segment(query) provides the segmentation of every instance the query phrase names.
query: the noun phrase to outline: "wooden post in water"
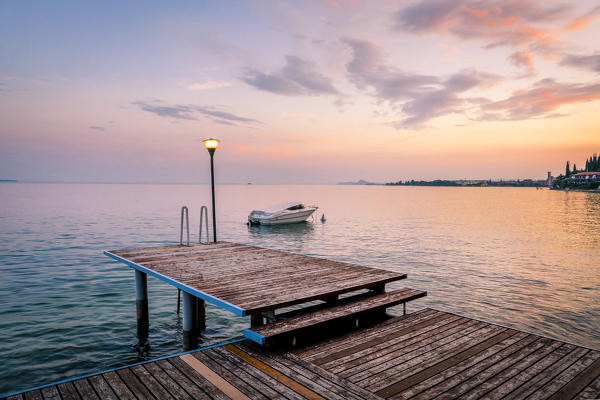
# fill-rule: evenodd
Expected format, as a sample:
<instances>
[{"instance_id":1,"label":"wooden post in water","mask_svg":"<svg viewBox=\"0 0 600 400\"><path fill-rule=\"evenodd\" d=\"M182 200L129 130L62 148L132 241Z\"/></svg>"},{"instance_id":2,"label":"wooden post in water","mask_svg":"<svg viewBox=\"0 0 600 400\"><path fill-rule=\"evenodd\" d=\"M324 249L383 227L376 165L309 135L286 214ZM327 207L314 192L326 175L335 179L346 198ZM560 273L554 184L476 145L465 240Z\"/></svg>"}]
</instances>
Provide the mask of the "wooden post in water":
<instances>
[{"instance_id":1,"label":"wooden post in water","mask_svg":"<svg viewBox=\"0 0 600 400\"><path fill-rule=\"evenodd\" d=\"M183 349L185 351L196 349L198 345L198 341L197 337L198 333L197 312L197 301L196 297L184 291L183 294Z\"/></svg>"},{"instance_id":2,"label":"wooden post in water","mask_svg":"<svg viewBox=\"0 0 600 400\"><path fill-rule=\"evenodd\" d=\"M137 333L140 345L143 346L146 342L148 337L149 325L148 302L147 281L147 275L143 272L136 269L135 271L136 289L136 299L137 321Z\"/></svg>"}]
</instances>

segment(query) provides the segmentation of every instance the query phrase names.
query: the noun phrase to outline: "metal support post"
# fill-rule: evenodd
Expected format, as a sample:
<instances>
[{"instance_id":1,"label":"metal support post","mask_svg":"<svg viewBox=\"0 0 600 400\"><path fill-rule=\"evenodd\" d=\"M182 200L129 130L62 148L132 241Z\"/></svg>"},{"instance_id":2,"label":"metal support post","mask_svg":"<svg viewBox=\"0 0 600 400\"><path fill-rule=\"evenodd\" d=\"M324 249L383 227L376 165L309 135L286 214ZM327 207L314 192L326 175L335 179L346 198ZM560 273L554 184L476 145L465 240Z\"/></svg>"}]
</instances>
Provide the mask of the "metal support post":
<instances>
[{"instance_id":1,"label":"metal support post","mask_svg":"<svg viewBox=\"0 0 600 400\"><path fill-rule=\"evenodd\" d=\"M183 349L185 351L196 349L198 344L197 335L198 334L197 327L197 306L196 297L184 291L183 294Z\"/></svg>"},{"instance_id":2,"label":"metal support post","mask_svg":"<svg viewBox=\"0 0 600 400\"><path fill-rule=\"evenodd\" d=\"M149 328L148 300L147 283L147 275L139 270L135 270L136 292L137 327L137 333L140 345L144 346L147 341Z\"/></svg>"},{"instance_id":3,"label":"metal support post","mask_svg":"<svg viewBox=\"0 0 600 400\"><path fill-rule=\"evenodd\" d=\"M206 328L206 302L200 298L196 298L196 318L197 328L199 332L204 331Z\"/></svg>"}]
</instances>

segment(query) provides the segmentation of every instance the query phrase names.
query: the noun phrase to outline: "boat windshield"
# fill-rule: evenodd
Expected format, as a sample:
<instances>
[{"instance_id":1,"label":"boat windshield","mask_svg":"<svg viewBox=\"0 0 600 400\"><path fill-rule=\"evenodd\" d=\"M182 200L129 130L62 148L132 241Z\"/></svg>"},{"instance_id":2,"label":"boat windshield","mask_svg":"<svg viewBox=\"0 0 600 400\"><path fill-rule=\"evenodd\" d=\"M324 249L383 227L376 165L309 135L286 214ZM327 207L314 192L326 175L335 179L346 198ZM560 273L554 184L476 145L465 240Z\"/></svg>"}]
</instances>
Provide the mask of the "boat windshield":
<instances>
[{"instance_id":1,"label":"boat windshield","mask_svg":"<svg viewBox=\"0 0 600 400\"><path fill-rule=\"evenodd\" d=\"M299 204L295 205L286 209L287 210L298 210L303 209L306 207L302 204Z\"/></svg>"}]
</instances>

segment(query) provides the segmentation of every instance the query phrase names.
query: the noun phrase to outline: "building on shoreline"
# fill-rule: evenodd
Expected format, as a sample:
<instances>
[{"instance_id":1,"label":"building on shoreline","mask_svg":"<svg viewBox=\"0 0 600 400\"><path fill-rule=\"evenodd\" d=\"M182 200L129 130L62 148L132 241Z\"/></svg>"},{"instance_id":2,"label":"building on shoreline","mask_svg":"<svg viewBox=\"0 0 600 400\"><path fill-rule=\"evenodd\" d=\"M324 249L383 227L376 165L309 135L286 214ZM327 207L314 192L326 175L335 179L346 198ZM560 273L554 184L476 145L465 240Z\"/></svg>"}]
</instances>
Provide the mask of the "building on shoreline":
<instances>
[{"instance_id":1,"label":"building on shoreline","mask_svg":"<svg viewBox=\"0 0 600 400\"><path fill-rule=\"evenodd\" d=\"M588 183L594 181L600 181L600 172L581 172L576 174L570 176L570 178L577 184L583 184Z\"/></svg>"}]
</instances>

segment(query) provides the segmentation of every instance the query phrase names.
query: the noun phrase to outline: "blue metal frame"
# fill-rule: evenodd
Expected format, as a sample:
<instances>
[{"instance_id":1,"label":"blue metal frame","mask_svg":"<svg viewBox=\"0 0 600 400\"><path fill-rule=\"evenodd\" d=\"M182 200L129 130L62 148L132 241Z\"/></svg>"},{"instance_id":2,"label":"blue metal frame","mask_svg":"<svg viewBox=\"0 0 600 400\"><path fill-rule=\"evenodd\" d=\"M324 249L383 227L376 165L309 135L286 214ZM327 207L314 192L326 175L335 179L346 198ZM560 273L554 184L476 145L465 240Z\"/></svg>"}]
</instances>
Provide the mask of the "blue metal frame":
<instances>
[{"instance_id":1,"label":"blue metal frame","mask_svg":"<svg viewBox=\"0 0 600 400\"><path fill-rule=\"evenodd\" d=\"M67 379L43 385L3 395L0 395L1 398L22 394L26 392L37 390L56 385L90 377L135 366L158 361L179 356L209 349L243 341L247 339L241 338L201 348L166 356L161 357L128 365L105 370L98 372Z\"/></svg>"},{"instance_id":2,"label":"blue metal frame","mask_svg":"<svg viewBox=\"0 0 600 400\"><path fill-rule=\"evenodd\" d=\"M249 339L259 344L264 345L265 343L265 337L255 332L250 329L246 328L245 330L244 328L244 336Z\"/></svg>"},{"instance_id":3,"label":"blue metal frame","mask_svg":"<svg viewBox=\"0 0 600 400\"><path fill-rule=\"evenodd\" d=\"M149 275L153 276L182 290L215 305L233 313L239 316L245 316L247 315L245 310L228 302L201 291L193 288L173 279L159 273L136 263L119 256L108 251L104 251L104 254L116 260L126 264Z\"/></svg>"}]
</instances>

